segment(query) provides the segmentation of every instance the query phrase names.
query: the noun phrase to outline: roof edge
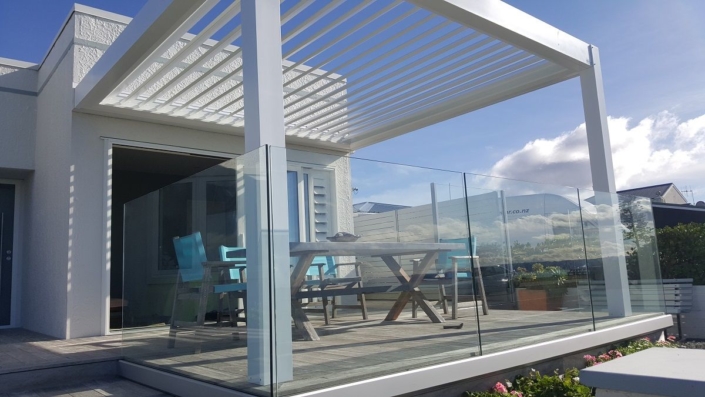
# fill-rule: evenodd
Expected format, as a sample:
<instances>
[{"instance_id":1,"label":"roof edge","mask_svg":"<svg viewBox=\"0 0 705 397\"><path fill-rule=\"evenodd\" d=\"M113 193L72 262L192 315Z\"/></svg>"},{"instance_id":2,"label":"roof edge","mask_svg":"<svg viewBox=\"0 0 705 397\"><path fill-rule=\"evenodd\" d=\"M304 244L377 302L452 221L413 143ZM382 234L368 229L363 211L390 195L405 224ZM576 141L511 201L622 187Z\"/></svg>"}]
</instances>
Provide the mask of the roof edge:
<instances>
[{"instance_id":1,"label":"roof edge","mask_svg":"<svg viewBox=\"0 0 705 397\"><path fill-rule=\"evenodd\" d=\"M593 62L589 48L590 44L577 38L511 5L498 0L406 0L411 3L473 29L484 33L574 71L578 72L593 66Z\"/></svg>"},{"instance_id":2,"label":"roof edge","mask_svg":"<svg viewBox=\"0 0 705 397\"><path fill-rule=\"evenodd\" d=\"M0 65L5 66L13 67L22 69L37 70L39 67L39 65L34 63L18 60L8 58L0 57Z\"/></svg>"},{"instance_id":3,"label":"roof edge","mask_svg":"<svg viewBox=\"0 0 705 397\"><path fill-rule=\"evenodd\" d=\"M71 11L79 13L98 17L111 20L117 22L128 24L132 21L133 18L129 17L119 14L84 5L83 4L75 3Z\"/></svg>"}]
</instances>

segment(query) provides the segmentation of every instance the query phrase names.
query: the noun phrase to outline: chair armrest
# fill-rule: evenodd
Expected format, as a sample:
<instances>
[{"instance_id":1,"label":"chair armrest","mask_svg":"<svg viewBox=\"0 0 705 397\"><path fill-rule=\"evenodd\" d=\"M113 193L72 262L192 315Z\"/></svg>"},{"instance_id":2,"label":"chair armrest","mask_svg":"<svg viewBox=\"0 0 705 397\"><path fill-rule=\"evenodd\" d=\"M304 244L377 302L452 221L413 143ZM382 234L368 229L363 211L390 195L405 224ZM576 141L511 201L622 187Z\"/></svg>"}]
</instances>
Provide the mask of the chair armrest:
<instances>
[{"instance_id":1,"label":"chair armrest","mask_svg":"<svg viewBox=\"0 0 705 397\"><path fill-rule=\"evenodd\" d=\"M365 262L358 261L356 262L338 263L335 264L334 267L347 266L353 265L358 266L364 263Z\"/></svg>"},{"instance_id":2,"label":"chair armrest","mask_svg":"<svg viewBox=\"0 0 705 397\"><path fill-rule=\"evenodd\" d=\"M203 262L202 265L205 268L211 269L222 268L242 268L246 267L246 264L239 263L231 261L206 261L208 262Z\"/></svg>"}]
</instances>

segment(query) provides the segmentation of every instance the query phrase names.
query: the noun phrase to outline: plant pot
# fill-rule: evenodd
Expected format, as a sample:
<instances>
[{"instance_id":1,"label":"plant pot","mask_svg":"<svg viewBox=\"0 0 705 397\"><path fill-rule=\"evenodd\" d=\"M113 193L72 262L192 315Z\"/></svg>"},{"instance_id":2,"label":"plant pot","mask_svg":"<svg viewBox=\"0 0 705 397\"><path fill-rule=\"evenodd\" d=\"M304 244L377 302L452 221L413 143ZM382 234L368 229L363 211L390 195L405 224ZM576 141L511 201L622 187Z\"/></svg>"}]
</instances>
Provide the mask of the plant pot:
<instances>
[{"instance_id":1,"label":"plant pot","mask_svg":"<svg viewBox=\"0 0 705 397\"><path fill-rule=\"evenodd\" d=\"M516 288L517 295L517 299L519 310L548 311L557 311L561 309L563 299L563 295L549 295L547 291L543 289L536 289Z\"/></svg>"}]
</instances>

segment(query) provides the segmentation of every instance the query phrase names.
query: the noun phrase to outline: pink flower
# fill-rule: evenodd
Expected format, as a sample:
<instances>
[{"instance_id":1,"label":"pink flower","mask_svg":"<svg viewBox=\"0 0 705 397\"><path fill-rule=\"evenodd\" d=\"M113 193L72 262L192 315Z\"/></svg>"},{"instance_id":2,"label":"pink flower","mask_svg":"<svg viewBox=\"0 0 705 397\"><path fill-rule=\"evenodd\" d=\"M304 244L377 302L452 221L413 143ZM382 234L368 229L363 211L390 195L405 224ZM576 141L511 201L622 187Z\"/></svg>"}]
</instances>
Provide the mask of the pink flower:
<instances>
[{"instance_id":1,"label":"pink flower","mask_svg":"<svg viewBox=\"0 0 705 397\"><path fill-rule=\"evenodd\" d=\"M607 354L602 354L598 356L598 359L601 361L606 361L611 360L611 357Z\"/></svg>"},{"instance_id":2,"label":"pink flower","mask_svg":"<svg viewBox=\"0 0 705 397\"><path fill-rule=\"evenodd\" d=\"M622 353L616 350L612 350L607 353L612 357L616 358L623 357Z\"/></svg>"},{"instance_id":3,"label":"pink flower","mask_svg":"<svg viewBox=\"0 0 705 397\"><path fill-rule=\"evenodd\" d=\"M495 392L504 394L508 393L508 391L506 387L500 382L497 382L493 388L492 390Z\"/></svg>"},{"instance_id":4,"label":"pink flower","mask_svg":"<svg viewBox=\"0 0 705 397\"><path fill-rule=\"evenodd\" d=\"M668 336L667 339L669 342L674 342L676 341L676 337L672 335L670 336Z\"/></svg>"},{"instance_id":5,"label":"pink flower","mask_svg":"<svg viewBox=\"0 0 705 397\"><path fill-rule=\"evenodd\" d=\"M588 362L592 362L596 361L596 358L594 356L590 355L586 355L582 357Z\"/></svg>"},{"instance_id":6,"label":"pink flower","mask_svg":"<svg viewBox=\"0 0 705 397\"><path fill-rule=\"evenodd\" d=\"M509 395L519 397L523 397L523 394L521 392L517 391L513 391L509 393L511 394Z\"/></svg>"},{"instance_id":7,"label":"pink flower","mask_svg":"<svg viewBox=\"0 0 705 397\"><path fill-rule=\"evenodd\" d=\"M640 339L640 341L651 342L650 338L648 337L644 337Z\"/></svg>"}]
</instances>

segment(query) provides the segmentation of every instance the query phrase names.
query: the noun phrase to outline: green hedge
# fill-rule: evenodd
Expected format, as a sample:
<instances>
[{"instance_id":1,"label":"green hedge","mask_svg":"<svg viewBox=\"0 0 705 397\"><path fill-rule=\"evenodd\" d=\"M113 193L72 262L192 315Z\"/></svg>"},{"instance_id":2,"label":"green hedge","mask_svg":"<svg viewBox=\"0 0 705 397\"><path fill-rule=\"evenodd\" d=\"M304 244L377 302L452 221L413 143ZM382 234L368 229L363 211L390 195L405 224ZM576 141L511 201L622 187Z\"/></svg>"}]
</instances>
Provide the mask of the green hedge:
<instances>
[{"instance_id":1,"label":"green hedge","mask_svg":"<svg viewBox=\"0 0 705 397\"><path fill-rule=\"evenodd\" d=\"M695 285L705 285L705 224L691 223L689 224L680 224L674 227L667 227L657 230L657 239L662 276L663 279L687 278L693 278Z\"/></svg>"}]
</instances>

